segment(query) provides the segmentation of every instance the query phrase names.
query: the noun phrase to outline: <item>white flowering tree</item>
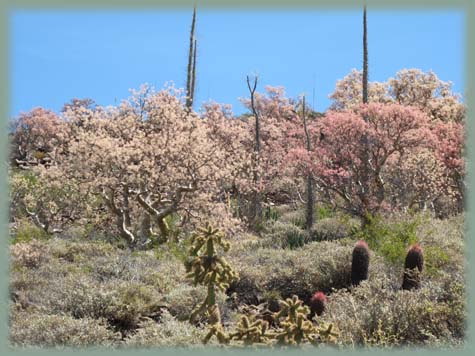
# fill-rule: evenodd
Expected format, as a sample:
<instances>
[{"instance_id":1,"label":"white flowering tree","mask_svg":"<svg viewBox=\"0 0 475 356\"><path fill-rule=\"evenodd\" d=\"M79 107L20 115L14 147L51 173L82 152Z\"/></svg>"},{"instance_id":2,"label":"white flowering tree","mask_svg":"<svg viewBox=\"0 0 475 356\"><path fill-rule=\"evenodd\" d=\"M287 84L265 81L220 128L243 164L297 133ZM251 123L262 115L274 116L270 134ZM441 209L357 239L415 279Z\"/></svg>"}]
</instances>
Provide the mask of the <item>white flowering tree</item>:
<instances>
[{"instance_id":1,"label":"white flowering tree","mask_svg":"<svg viewBox=\"0 0 475 356\"><path fill-rule=\"evenodd\" d=\"M148 241L165 242L169 237L170 230L166 220L173 215L180 217L181 224L192 223L211 217L225 225L229 222L223 200L221 183L228 174L229 170L221 149L213 144L206 121L194 113L186 110L179 92L172 89L156 92L144 86L141 91L135 93L130 99L115 107L97 109L84 116L84 110L65 110L63 114L71 129L71 140L67 148L54 153L54 165L40 170L42 177L50 177L51 181L60 180L77 182L83 194L100 198L114 218L120 235L131 245Z\"/></svg>"}]
</instances>

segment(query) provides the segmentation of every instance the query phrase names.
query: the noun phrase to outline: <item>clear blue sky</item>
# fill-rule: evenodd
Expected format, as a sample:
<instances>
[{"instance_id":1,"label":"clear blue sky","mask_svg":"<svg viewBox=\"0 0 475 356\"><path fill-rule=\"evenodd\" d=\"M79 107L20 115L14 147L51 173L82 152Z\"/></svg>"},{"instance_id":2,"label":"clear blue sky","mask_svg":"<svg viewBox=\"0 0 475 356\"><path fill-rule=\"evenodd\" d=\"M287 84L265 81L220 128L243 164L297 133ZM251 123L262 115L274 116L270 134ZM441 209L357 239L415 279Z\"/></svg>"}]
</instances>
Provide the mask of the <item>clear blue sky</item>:
<instances>
[{"instance_id":1,"label":"clear blue sky","mask_svg":"<svg viewBox=\"0 0 475 356\"><path fill-rule=\"evenodd\" d=\"M192 10L157 9L152 11L14 11L10 15L11 117L37 106L58 110L72 98L90 98L102 105L114 104L129 96L129 90L147 82L159 89L168 81L173 81L177 87L184 87L186 79L188 40ZM294 10L215 10L198 8L196 29L198 42L196 108L204 101L212 99L218 102L232 104L234 113L242 113L245 109L238 99L248 95L245 79L247 74L258 73L260 77L258 90L263 92L265 85L284 86L289 96L294 97L306 92L309 103L322 112L329 106L328 95L333 91L336 81L342 78L353 68L361 69L362 59L362 11L348 10L323 11L318 9ZM384 81L403 68L431 69L443 80L453 82L455 92L464 92L465 20L463 11L373 11L368 8L368 28L370 80Z\"/></svg>"}]
</instances>

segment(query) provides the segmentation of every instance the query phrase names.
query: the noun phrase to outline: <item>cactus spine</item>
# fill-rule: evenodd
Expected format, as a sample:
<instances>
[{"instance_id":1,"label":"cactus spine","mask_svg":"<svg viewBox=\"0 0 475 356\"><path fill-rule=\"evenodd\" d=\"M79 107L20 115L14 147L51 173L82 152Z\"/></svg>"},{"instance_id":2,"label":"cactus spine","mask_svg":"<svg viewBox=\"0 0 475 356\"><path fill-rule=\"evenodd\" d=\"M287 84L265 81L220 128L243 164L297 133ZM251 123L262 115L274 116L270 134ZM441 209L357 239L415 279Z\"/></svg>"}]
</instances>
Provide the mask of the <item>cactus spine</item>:
<instances>
[{"instance_id":1,"label":"cactus spine","mask_svg":"<svg viewBox=\"0 0 475 356\"><path fill-rule=\"evenodd\" d=\"M367 243L363 240L359 240L355 245L352 255L351 279L352 285L356 286L360 284L360 282L368 278L369 256L369 251Z\"/></svg>"},{"instance_id":2,"label":"cactus spine","mask_svg":"<svg viewBox=\"0 0 475 356\"><path fill-rule=\"evenodd\" d=\"M405 290L417 289L420 288L420 273L422 272L423 268L424 261L422 248L419 244L415 244L410 247L407 253L405 260L403 280L402 289Z\"/></svg>"}]
</instances>

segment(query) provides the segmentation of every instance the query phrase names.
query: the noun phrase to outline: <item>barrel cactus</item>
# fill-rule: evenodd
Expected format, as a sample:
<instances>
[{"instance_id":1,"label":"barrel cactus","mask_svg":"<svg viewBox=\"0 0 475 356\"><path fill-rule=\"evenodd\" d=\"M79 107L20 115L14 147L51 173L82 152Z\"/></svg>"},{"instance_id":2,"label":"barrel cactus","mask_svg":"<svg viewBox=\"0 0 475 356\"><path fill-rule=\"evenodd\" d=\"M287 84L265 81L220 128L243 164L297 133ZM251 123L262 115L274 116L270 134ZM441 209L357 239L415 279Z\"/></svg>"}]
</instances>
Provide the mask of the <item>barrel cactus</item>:
<instances>
[{"instance_id":1,"label":"barrel cactus","mask_svg":"<svg viewBox=\"0 0 475 356\"><path fill-rule=\"evenodd\" d=\"M402 289L405 290L417 289L420 288L421 278L420 280L420 275L423 269L424 261L423 254L423 250L419 244L415 244L410 247L407 253L405 260L403 280Z\"/></svg>"},{"instance_id":2,"label":"barrel cactus","mask_svg":"<svg viewBox=\"0 0 475 356\"><path fill-rule=\"evenodd\" d=\"M352 255L352 259L351 278L352 285L356 286L360 284L361 281L368 279L369 257L369 249L367 244L364 240L359 240L355 245Z\"/></svg>"}]
</instances>

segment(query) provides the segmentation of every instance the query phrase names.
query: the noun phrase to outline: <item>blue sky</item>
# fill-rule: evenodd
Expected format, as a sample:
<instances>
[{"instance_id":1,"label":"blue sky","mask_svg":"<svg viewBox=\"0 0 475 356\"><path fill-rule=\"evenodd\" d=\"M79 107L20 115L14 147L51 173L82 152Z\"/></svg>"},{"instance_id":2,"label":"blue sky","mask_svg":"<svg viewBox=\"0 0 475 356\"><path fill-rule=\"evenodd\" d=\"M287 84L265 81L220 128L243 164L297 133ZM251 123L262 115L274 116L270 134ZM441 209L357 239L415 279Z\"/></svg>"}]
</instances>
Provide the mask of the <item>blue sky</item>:
<instances>
[{"instance_id":1,"label":"blue sky","mask_svg":"<svg viewBox=\"0 0 475 356\"><path fill-rule=\"evenodd\" d=\"M173 81L177 87L184 87L186 79L188 40L192 10L155 9L147 11L15 11L10 14L10 65L11 99L10 116L16 116L22 111L28 111L37 106L58 110L72 98L91 98L101 105L115 104L129 96L129 90L147 82L160 90L167 81ZM195 110L204 101L212 99L220 103L232 103L235 114L246 111L238 99L247 95L246 74L259 73L258 91L263 91L265 85L284 86L288 95L294 97L306 92L309 104L319 111L324 111L329 105L328 95L333 91L337 80L343 78L353 68L361 69L362 59L362 10L320 10L316 8L301 10L226 10L198 9L196 29L198 48ZM384 81L403 68L417 68L434 71L442 80L453 82L455 91L464 94L465 25L463 12L454 10L424 11L406 11L372 10L368 8L369 80Z\"/></svg>"}]
</instances>

